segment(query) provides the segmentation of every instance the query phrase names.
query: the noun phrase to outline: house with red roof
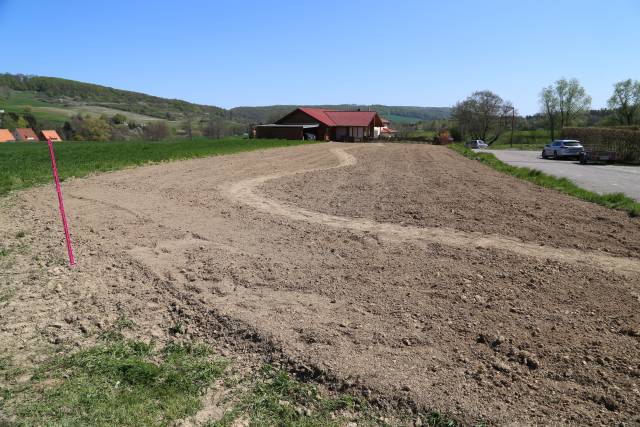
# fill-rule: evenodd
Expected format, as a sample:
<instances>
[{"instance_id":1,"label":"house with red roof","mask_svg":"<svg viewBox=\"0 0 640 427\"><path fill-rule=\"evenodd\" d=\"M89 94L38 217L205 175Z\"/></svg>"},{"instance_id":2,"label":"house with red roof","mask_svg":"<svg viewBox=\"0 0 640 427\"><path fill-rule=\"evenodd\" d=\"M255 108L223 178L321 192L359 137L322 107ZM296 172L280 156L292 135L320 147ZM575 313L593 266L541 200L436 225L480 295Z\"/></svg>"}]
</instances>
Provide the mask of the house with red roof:
<instances>
[{"instance_id":1,"label":"house with red roof","mask_svg":"<svg viewBox=\"0 0 640 427\"><path fill-rule=\"evenodd\" d=\"M376 112L366 111L340 111L317 108L298 108L272 124L256 126L256 138L297 139L347 141L355 142L362 141L367 141L374 138L374 127L382 127L382 120Z\"/></svg>"},{"instance_id":2,"label":"house with red roof","mask_svg":"<svg viewBox=\"0 0 640 427\"><path fill-rule=\"evenodd\" d=\"M33 142L38 142L39 140L38 136L36 134L33 129L29 128L17 128L14 132L15 139L18 141Z\"/></svg>"},{"instance_id":3,"label":"house with red roof","mask_svg":"<svg viewBox=\"0 0 640 427\"><path fill-rule=\"evenodd\" d=\"M12 133L7 129L0 129L0 143L4 142L8 142L15 141L15 139Z\"/></svg>"},{"instance_id":4,"label":"house with red roof","mask_svg":"<svg viewBox=\"0 0 640 427\"><path fill-rule=\"evenodd\" d=\"M388 119L382 118L382 127L374 127L374 134L376 138L381 138L390 139L395 137L399 133L395 129L391 128L390 123L391 123Z\"/></svg>"},{"instance_id":5,"label":"house with red roof","mask_svg":"<svg viewBox=\"0 0 640 427\"><path fill-rule=\"evenodd\" d=\"M61 142L62 140L56 130L43 130L40 132L40 136L42 140L46 141L50 139L53 142Z\"/></svg>"}]
</instances>

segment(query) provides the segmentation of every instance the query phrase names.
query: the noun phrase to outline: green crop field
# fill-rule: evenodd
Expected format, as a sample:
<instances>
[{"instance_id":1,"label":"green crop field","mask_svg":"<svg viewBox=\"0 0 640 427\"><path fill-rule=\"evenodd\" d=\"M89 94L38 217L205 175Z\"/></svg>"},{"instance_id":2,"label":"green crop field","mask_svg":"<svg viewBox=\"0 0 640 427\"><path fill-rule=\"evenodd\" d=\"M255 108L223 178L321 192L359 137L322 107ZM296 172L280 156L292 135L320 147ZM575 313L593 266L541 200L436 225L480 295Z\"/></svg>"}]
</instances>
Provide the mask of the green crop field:
<instances>
[{"instance_id":1,"label":"green crop field","mask_svg":"<svg viewBox=\"0 0 640 427\"><path fill-rule=\"evenodd\" d=\"M157 142L67 142L55 143L56 156L61 179L84 176L91 173L108 171L157 162L228 154L267 148L291 146L309 142L297 141L230 138L216 140L199 138L192 140L172 140ZM11 191L52 181L50 162L47 143L29 143L16 142L0 144L0 197Z\"/></svg>"}]
</instances>

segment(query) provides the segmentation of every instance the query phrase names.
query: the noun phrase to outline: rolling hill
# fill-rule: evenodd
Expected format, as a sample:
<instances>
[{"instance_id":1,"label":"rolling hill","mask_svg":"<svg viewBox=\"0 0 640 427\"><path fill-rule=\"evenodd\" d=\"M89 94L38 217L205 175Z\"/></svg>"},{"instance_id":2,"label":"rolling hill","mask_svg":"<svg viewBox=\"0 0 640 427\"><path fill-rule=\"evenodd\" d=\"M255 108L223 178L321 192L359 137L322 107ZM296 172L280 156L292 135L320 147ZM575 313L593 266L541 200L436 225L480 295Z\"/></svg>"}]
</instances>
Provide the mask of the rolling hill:
<instances>
[{"instance_id":1,"label":"rolling hill","mask_svg":"<svg viewBox=\"0 0 640 427\"><path fill-rule=\"evenodd\" d=\"M234 126L272 122L298 106L296 105L277 105L258 107L238 107L227 110L216 106L198 104L176 99L170 99L88 83L59 78L8 74L0 74L0 108L8 112L19 113L27 109L40 121L46 121L55 126L60 126L71 117L78 114L103 115L112 116L119 113L125 115L129 121L144 123L155 120L168 120L173 127L179 127L181 122L190 116L195 123L213 118ZM426 107L343 104L340 105L322 105L318 107L340 110L373 110L396 123L414 123L418 121L449 118L450 107Z\"/></svg>"}]
</instances>

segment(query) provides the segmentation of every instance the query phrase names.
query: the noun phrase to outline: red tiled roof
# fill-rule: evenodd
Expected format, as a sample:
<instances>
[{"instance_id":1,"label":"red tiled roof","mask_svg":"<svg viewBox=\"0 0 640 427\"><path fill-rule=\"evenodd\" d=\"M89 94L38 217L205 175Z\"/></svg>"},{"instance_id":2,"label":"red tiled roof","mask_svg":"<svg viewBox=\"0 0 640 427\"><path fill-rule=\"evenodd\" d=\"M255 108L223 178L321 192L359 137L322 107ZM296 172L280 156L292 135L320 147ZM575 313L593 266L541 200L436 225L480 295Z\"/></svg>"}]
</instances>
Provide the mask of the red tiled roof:
<instances>
[{"instance_id":1,"label":"red tiled roof","mask_svg":"<svg viewBox=\"0 0 640 427\"><path fill-rule=\"evenodd\" d=\"M375 112L349 111L326 111L326 114L334 121L336 126L369 126L373 120L374 122L378 114Z\"/></svg>"},{"instance_id":2,"label":"red tiled roof","mask_svg":"<svg viewBox=\"0 0 640 427\"><path fill-rule=\"evenodd\" d=\"M334 126L336 125L330 117L326 114L326 110L315 108L308 108L304 107L299 109L308 115L321 122L328 126Z\"/></svg>"},{"instance_id":3,"label":"red tiled roof","mask_svg":"<svg viewBox=\"0 0 640 427\"><path fill-rule=\"evenodd\" d=\"M369 126L369 125L373 119L375 125L381 124L381 121L376 112L352 111L337 111L303 107L300 110L317 120L328 126Z\"/></svg>"},{"instance_id":4,"label":"red tiled roof","mask_svg":"<svg viewBox=\"0 0 640 427\"><path fill-rule=\"evenodd\" d=\"M4 142L15 141L15 139L12 133L7 129L0 129L0 142Z\"/></svg>"},{"instance_id":5,"label":"red tiled roof","mask_svg":"<svg viewBox=\"0 0 640 427\"><path fill-rule=\"evenodd\" d=\"M55 142L56 141L63 141L55 130L41 130L41 135L44 140L50 139Z\"/></svg>"},{"instance_id":6,"label":"red tiled roof","mask_svg":"<svg viewBox=\"0 0 640 427\"><path fill-rule=\"evenodd\" d=\"M39 140L33 129L29 128L17 128L15 132L16 132L16 135L17 139L27 141L31 140L34 141L39 141Z\"/></svg>"}]
</instances>

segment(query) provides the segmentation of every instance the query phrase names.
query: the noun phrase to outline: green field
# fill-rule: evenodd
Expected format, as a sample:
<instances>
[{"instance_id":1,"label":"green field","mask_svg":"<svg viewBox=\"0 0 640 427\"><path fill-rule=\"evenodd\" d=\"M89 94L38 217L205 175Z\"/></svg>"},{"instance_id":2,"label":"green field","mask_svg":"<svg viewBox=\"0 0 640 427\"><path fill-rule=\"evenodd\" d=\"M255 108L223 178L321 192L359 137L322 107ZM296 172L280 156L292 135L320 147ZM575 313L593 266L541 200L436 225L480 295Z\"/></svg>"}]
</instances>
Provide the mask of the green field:
<instances>
[{"instance_id":1,"label":"green field","mask_svg":"<svg viewBox=\"0 0 640 427\"><path fill-rule=\"evenodd\" d=\"M61 179L84 176L94 172L101 172L166 161L228 154L267 148L291 146L309 142L297 141L230 138L216 140L197 138L193 140L170 140L158 142L63 142L54 144ZM17 142L0 144L0 197L11 191L49 182L52 180L50 160L46 143L26 143Z\"/></svg>"},{"instance_id":2,"label":"green field","mask_svg":"<svg viewBox=\"0 0 640 427\"><path fill-rule=\"evenodd\" d=\"M528 150L542 150L545 144L549 143L551 140L550 132L546 130L535 130L529 131L522 130L514 132L513 147L510 142L511 138L510 131L504 132L497 141L492 144L490 148L493 149L505 149Z\"/></svg>"}]
</instances>

